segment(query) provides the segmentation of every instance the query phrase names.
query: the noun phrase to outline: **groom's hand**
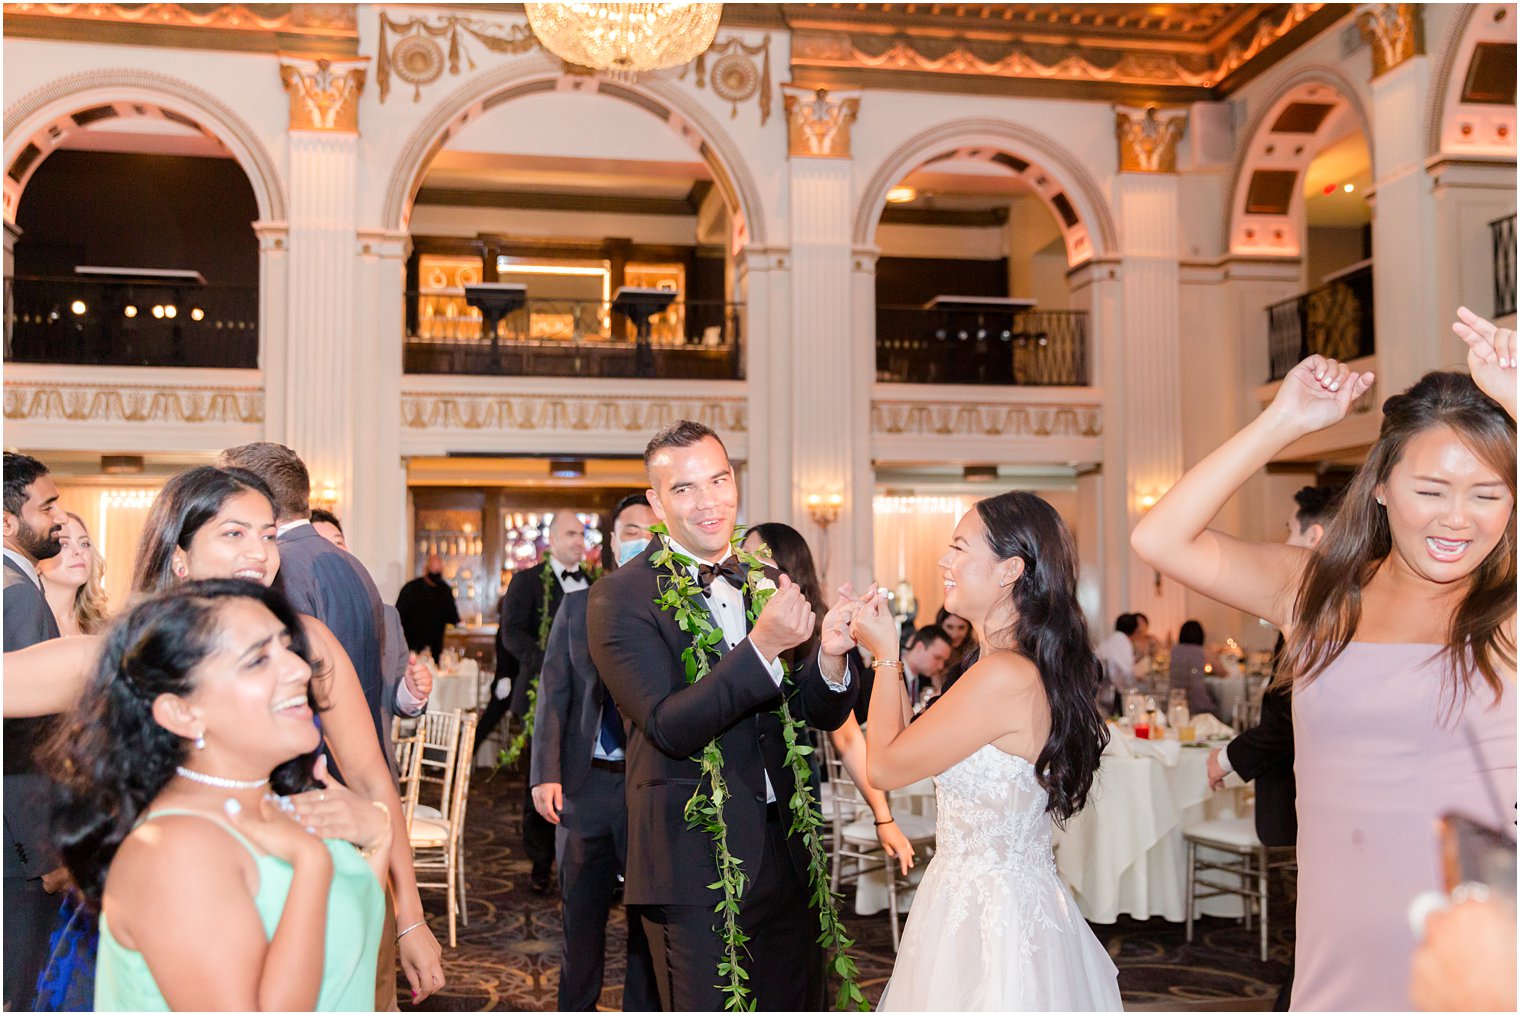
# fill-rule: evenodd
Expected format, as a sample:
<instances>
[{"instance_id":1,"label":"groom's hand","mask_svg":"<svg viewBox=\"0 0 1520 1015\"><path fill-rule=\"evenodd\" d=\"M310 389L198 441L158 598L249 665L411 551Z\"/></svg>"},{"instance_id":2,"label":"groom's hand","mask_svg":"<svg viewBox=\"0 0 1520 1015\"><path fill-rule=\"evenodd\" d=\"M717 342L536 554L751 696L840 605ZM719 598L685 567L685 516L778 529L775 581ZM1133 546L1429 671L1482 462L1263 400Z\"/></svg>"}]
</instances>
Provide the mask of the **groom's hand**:
<instances>
[{"instance_id":1,"label":"groom's hand","mask_svg":"<svg viewBox=\"0 0 1520 1015\"><path fill-rule=\"evenodd\" d=\"M812 633L815 621L814 614L800 587L783 574L779 580L777 591L767 601L750 632L750 641L766 661L773 661L782 653L808 640Z\"/></svg>"},{"instance_id":2,"label":"groom's hand","mask_svg":"<svg viewBox=\"0 0 1520 1015\"><path fill-rule=\"evenodd\" d=\"M851 629L852 621L864 602L869 601L877 592L877 585L873 584L864 597L855 597L853 584L847 583L839 588L840 597L823 619L820 652L826 656L843 656L856 646L857 642Z\"/></svg>"}]
</instances>

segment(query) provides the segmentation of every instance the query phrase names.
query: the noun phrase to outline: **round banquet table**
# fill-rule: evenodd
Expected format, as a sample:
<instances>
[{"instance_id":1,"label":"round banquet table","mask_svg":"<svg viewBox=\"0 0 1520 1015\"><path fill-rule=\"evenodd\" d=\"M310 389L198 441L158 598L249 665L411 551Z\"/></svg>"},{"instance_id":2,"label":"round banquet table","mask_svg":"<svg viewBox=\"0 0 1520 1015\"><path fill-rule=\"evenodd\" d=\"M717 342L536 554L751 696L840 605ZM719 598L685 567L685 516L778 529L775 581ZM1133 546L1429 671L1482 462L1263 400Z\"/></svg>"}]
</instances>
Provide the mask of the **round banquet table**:
<instances>
[{"instance_id":1,"label":"round banquet table","mask_svg":"<svg viewBox=\"0 0 1520 1015\"><path fill-rule=\"evenodd\" d=\"M432 692L429 698L428 707L431 711L473 710L479 708L479 669L473 659L461 660L456 669L436 673Z\"/></svg>"},{"instance_id":2,"label":"round banquet table","mask_svg":"<svg viewBox=\"0 0 1520 1015\"><path fill-rule=\"evenodd\" d=\"M1114 923L1122 913L1144 920L1156 915L1177 923L1185 919L1187 867L1183 828L1202 820L1245 816L1250 813L1242 782L1232 774L1218 793L1208 788L1207 758L1211 749L1227 741L1192 746L1174 740L1140 741L1111 727L1112 736L1084 808L1055 833L1057 868L1089 922ZM1242 916L1242 900L1234 896L1219 896L1196 902L1195 915Z\"/></svg>"}]
</instances>

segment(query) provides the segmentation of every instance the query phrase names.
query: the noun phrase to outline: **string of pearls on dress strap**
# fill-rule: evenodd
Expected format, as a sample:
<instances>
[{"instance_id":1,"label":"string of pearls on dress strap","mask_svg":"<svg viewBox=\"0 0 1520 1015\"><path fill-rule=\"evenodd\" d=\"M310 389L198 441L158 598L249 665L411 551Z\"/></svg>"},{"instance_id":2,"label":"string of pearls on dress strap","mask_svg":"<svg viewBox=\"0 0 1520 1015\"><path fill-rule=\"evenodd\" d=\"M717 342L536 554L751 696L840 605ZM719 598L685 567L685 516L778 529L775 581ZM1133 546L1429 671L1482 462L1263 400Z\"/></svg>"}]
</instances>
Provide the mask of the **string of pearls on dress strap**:
<instances>
[{"instance_id":1,"label":"string of pearls on dress strap","mask_svg":"<svg viewBox=\"0 0 1520 1015\"><path fill-rule=\"evenodd\" d=\"M206 774L178 765L174 768L177 774L191 781L223 789L254 789L263 787L268 784L268 778L256 780L240 780Z\"/></svg>"}]
</instances>

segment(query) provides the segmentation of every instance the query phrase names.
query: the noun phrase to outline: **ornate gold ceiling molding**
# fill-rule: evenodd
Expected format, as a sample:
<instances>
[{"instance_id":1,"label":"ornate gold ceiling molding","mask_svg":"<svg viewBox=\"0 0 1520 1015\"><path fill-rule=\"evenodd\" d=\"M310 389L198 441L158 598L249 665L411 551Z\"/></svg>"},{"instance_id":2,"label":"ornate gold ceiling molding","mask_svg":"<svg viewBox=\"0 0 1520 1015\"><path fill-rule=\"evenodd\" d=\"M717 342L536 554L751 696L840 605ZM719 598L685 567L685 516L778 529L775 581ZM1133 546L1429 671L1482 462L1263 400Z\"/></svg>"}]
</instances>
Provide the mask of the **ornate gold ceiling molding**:
<instances>
[{"instance_id":1,"label":"ornate gold ceiling molding","mask_svg":"<svg viewBox=\"0 0 1520 1015\"><path fill-rule=\"evenodd\" d=\"M5 3L4 10L6 36L178 48L341 55L358 53L358 32L354 4L225 4Z\"/></svg>"},{"instance_id":2,"label":"ornate gold ceiling molding","mask_svg":"<svg viewBox=\"0 0 1520 1015\"><path fill-rule=\"evenodd\" d=\"M539 45L528 25L501 26L453 15L432 20L420 16L398 21L382 10L379 14L379 36L376 78L380 101L385 102L390 90L392 73L414 88L413 101L420 102L422 88L439 80L446 68L451 77L460 74L461 58L472 72L477 66L468 48L468 40L472 39L494 53L504 55L520 54Z\"/></svg>"},{"instance_id":3,"label":"ornate gold ceiling molding","mask_svg":"<svg viewBox=\"0 0 1520 1015\"><path fill-rule=\"evenodd\" d=\"M910 33L882 25L848 24L813 28L794 17L791 53L794 79L802 83L879 83L888 74L898 88L946 87L928 82L935 78L959 78L974 91L991 83L1063 86L1074 95L1098 86L1108 95L1176 93L1177 99L1206 97L1330 5L1321 3L1267 4L1258 16L1218 43L1206 44L1184 38L1143 40L1088 35L1081 24L976 24L976 34Z\"/></svg>"}]
</instances>

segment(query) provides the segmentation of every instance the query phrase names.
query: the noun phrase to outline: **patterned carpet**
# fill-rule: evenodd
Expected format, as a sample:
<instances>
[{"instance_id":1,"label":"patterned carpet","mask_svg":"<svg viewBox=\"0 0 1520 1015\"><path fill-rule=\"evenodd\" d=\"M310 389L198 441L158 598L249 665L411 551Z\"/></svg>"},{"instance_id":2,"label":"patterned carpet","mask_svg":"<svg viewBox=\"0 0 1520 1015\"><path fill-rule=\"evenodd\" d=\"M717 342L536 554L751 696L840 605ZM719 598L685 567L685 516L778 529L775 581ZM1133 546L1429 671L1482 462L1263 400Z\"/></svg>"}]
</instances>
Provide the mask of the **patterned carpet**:
<instances>
[{"instance_id":1,"label":"patterned carpet","mask_svg":"<svg viewBox=\"0 0 1520 1015\"><path fill-rule=\"evenodd\" d=\"M558 899L535 896L528 889L528 863L522 857L519 832L522 775L506 770L492 780L482 769L471 786L465 866L469 885L469 926L457 927L458 947L448 948L442 891L423 891L433 929L445 948L446 990L415 1008L424 1011L554 1011L561 944ZM1132 1010L1270 1010L1292 954L1292 914L1286 902L1274 905L1271 962L1259 962L1256 935L1233 921L1206 917L1196 926L1194 943L1184 943L1182 926L1157 919L1093 927L1120 969L1120 984L1126 1007ZM868 997L875 1002L891 973L893 957L887 916L863 917L847 914L846 927L857 940L855 954ZM622 950L627 928L620 908L614 911L609 932L607 985L602 996L603 1010L621 1011ZM399 979L402 1011L411 1008L405 979Z\"/></svg>"}]
</instances>

